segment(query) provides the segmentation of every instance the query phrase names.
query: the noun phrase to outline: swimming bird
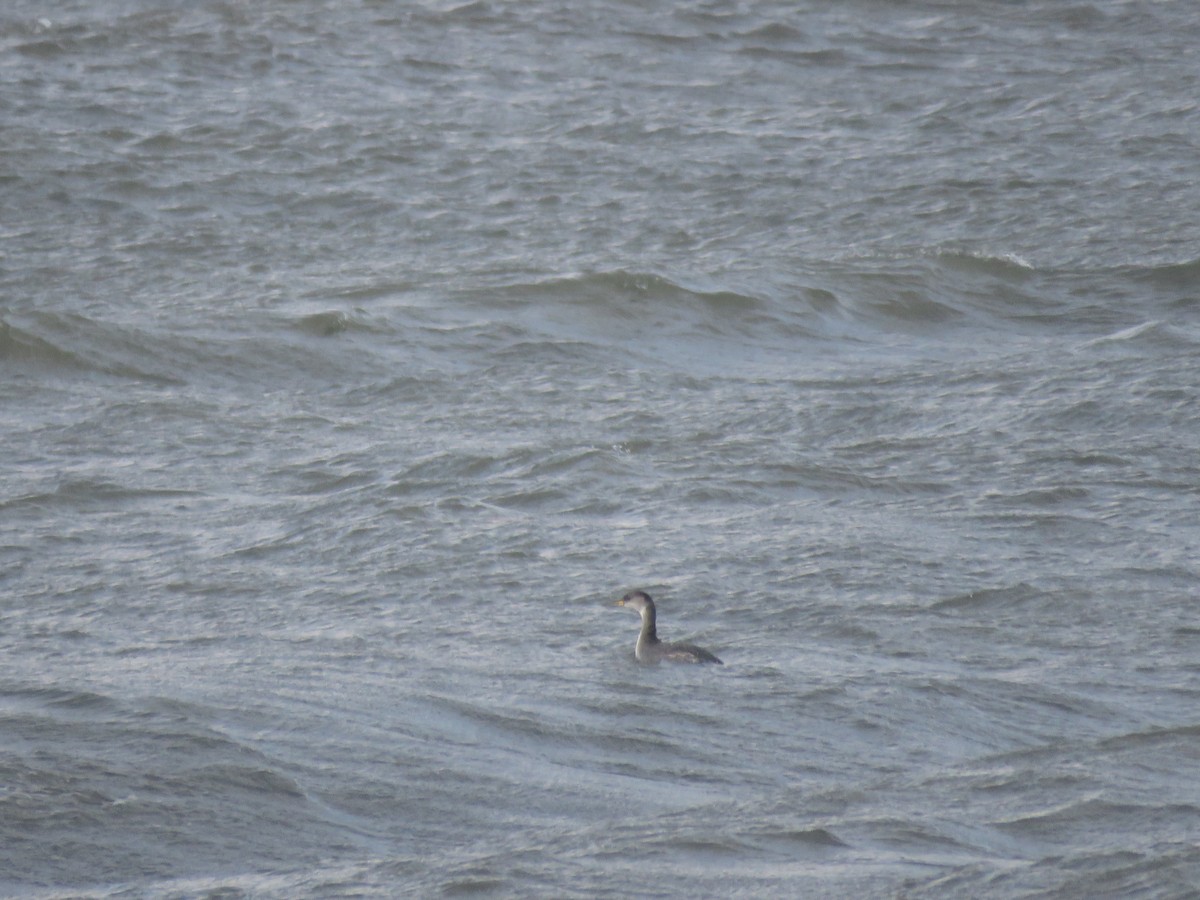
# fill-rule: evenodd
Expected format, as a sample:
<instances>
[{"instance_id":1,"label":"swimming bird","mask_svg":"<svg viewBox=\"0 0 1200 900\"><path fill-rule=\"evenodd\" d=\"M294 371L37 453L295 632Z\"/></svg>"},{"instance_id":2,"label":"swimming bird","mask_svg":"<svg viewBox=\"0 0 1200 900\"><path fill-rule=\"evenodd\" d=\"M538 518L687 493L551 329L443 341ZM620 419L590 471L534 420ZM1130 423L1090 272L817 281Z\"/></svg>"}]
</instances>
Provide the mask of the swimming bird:
<instances>
[{"instance_id":1,"label":"swimming bird","mask_svg":"<svg viewBox=\"0 0 1200 900\"><path fill-rule=\"evenodd\" d=\"M630 607L641 614L642 626L635 648L635 655L638 661L644 663L657 663L663 660L679 662L723 664L721 660L711 653L697 646L687 643L659 641L656 631L656 611L654 603L648 594L638 589L627 593L616 605Z\"/></svg>"}]
</instances>

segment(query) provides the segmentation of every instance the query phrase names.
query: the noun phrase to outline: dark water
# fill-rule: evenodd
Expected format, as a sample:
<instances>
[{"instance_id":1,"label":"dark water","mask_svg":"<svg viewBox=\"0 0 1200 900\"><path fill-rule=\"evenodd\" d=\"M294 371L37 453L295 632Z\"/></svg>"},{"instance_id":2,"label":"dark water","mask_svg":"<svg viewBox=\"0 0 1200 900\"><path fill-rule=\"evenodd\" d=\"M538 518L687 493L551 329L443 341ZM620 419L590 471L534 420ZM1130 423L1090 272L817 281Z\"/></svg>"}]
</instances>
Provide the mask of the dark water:
<instances>
[{"instance_id":1,"label":"dark water","mask_svg":"<svg viewBox=\"0 0 1200 900\"><path fill-rule=\"evenodd\" d=\"M1190 3L589 3L17 2L0 14L0 893L19 896L530 896L1187 897L1200 880L1200 568L1200 190L1200 24ZM633 586L657 597L663 636L692 639L723 657L725 667L641 668L630 658L638 620L611 603Z\"/></svg>"}]
</instances>

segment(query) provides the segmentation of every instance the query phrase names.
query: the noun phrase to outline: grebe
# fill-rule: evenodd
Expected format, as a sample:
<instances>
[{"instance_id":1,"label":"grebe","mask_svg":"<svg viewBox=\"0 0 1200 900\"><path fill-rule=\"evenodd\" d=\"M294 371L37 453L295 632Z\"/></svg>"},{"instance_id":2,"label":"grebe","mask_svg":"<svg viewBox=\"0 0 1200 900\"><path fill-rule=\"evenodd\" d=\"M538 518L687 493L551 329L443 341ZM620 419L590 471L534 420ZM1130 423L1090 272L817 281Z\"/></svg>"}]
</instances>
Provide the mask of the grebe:
<instances>
[{"instance_id":1,"label":"grebe","mask_svg":"<svg viewBox=\"0 0 1200 900\"><path fill-rule=\"evenodd\" d=\"M656 611L654 603L648 594L636 589L626 594L621 600L617 601L617 605L630 607L641 614L642 626L635 648L635 655L638 661L644 663L657 663L663 660L682 662L723 664L721 660L711 653L692 644L659 641L656 631Z\"/></svg>"}]
</instances>

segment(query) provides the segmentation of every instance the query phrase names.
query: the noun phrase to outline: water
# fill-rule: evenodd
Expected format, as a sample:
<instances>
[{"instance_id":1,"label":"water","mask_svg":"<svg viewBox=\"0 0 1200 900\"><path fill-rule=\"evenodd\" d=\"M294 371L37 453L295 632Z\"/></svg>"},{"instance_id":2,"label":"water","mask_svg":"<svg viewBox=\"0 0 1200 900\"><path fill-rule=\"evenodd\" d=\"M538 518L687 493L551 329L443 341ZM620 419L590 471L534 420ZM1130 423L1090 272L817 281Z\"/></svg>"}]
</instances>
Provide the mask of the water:
<instances>
[{"instance_id":1,"label":"water","mask_svg":"<svg viewBox=\"0 0 1200 900\"><path fill-rule=\"evenodd\" d=\"M1200 630L1195 616L1200 478L1200 193L1193 189L1200 150L1200 29L1189 3L589 3L16 2L0 13L0 248L0 893L18 896L719 896L1000 897L1187 896L1200 880ZM631 660L637 617L611 603L635 586L659 600L661 633L713 649L725 667L642 669Z\"/></svg>"}]
</instances>

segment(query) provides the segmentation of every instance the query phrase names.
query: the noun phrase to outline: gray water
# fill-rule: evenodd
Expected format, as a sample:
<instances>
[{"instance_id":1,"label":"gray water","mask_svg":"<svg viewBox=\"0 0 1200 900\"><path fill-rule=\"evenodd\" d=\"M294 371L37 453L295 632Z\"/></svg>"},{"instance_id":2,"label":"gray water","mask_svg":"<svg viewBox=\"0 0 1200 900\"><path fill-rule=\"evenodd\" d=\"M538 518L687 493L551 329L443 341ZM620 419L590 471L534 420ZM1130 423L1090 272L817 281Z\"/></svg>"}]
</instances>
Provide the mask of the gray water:
<instances>
[{"instance_id":1,"label":"gray water","mask_svg":"<svg viewBox=\"0 0 1200 900\"><path fill-rule=\"evenodd\" d=\"M0 892L18 896L1009 897L1188 896L1200 879L1200 403L1200 21L1191 2L840 2L222 2L14 0L0 15ZM725 666L641 668L631 657L638 619L612 603L632 587L657 597L663 637L691 639L724 658Z\"/></svg>"}]
</instances>

